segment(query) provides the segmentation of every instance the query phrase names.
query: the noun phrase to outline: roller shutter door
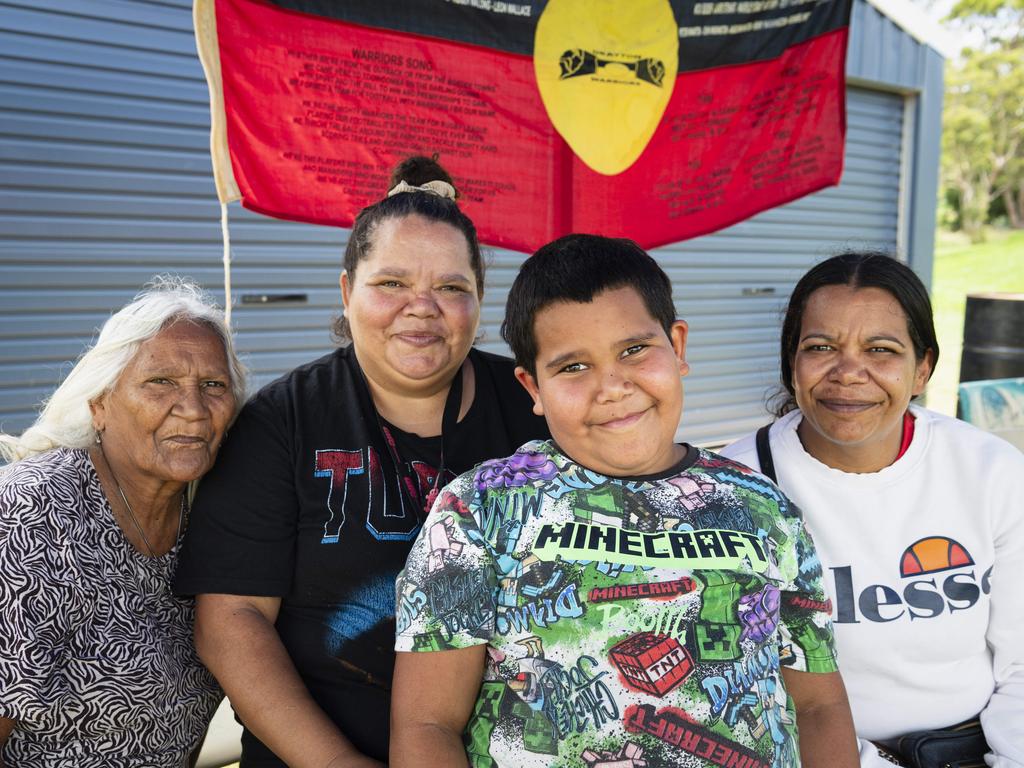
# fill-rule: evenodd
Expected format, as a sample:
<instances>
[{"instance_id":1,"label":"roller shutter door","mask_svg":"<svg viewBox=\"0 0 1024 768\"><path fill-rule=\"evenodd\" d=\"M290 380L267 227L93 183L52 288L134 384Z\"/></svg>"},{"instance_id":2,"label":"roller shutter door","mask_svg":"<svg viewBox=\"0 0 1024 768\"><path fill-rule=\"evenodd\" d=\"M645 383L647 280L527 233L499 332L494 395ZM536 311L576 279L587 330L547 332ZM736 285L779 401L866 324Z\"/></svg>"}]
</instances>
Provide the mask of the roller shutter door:
<instances>
[{"instance_id":1,"label":"roller shutter door","mask_svg":"<svg viewBox=\"0 0 1024 768\"><path fill-rule=\"evenodd\" d=\"M216 294L223 295L219 215L209 161L209 117L206 86L194 49L190 0L51 0L47 3L15 2L0 6L0 430L18 432L32 422L36 405L49 394L112 310L126 303L153 274L171 272L191 276ZM258 385L332 347L326 325L338 301L337 278L346 231L281 222L259 217L232 206L236 297L301 296L278 305L242 305L234 313L240 347Z\"/></svg>"}]
</instances>

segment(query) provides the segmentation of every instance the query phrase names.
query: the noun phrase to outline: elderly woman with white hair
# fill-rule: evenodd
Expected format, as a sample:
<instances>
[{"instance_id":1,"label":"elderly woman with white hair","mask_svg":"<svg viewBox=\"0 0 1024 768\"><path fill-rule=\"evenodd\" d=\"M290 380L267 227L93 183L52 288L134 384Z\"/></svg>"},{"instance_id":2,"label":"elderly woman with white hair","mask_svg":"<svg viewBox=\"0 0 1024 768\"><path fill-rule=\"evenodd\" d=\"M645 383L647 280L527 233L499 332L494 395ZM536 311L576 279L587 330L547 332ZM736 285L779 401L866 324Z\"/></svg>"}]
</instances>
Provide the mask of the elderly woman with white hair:
<instances>
[{"instance_id":1,"label":"elderly woman with white hair","mask_svg":"<svg viewBox=\"0 0 1024 768\"><path fill-rule=\"evenodd\" d=\"M209 470L227 428L243 402L245 377L220 310L194 285L183 280L161 280L112 317L45 406L35 424L18 437L0 434L0 453L10 462L0 476L0 767L55 765L182 768L199 744L222 693L193 650L193 601L175 597L170 590L180 540L188 520L187 485Z\"/></svg>"}]
</instances>

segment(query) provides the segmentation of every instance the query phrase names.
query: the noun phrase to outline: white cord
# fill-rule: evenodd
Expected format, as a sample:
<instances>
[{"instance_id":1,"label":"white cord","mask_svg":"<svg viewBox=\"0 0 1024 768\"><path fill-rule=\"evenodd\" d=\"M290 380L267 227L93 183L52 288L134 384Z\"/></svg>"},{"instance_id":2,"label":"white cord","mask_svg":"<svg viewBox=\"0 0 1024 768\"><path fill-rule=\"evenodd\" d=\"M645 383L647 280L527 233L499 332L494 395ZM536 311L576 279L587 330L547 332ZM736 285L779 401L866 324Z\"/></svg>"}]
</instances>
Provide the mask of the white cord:
<instances>
[{"instance_id":1,"label":"white cord","mask_svg":"<svg viewBox=\"0 0 1024 768\"><path fill-rule=\"evenodd\" d=\"M232 300L231 283L231 271L230 240L228 225L228 209L226 203L221 203L221 229L223 245L223 258L225 302L224 308L225 322L229 329L231 328Z\"/></svg>"}]
</instances>

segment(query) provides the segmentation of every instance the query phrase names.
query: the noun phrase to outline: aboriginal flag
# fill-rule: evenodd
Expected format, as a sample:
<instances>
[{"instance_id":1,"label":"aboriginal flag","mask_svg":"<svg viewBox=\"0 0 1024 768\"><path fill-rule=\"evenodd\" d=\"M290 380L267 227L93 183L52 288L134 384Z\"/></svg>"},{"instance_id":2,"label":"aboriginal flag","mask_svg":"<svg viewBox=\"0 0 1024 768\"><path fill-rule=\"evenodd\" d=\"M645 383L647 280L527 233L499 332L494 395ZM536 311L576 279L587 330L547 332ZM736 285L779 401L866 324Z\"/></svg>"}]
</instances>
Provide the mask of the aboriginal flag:
<instances>
[{"instance_id":1,"label":"aboriginal flag","mask_svg":"<svg viewBox=\"0 0 1024 768\"><path fill-rule=\"evenodd\" d=\"M485 243L527 251L570 231L630 237L648 248L713 231L837 182L841 174L845 125L843 77L851 0L531 0L195 0L197 42L212 94L214 174L221 202L239 200L252 211L287 219L349 227L360 208L384 196L389 169L403 156L438 152L463 195L461 202Z\"/></svg>"}]
</instances>

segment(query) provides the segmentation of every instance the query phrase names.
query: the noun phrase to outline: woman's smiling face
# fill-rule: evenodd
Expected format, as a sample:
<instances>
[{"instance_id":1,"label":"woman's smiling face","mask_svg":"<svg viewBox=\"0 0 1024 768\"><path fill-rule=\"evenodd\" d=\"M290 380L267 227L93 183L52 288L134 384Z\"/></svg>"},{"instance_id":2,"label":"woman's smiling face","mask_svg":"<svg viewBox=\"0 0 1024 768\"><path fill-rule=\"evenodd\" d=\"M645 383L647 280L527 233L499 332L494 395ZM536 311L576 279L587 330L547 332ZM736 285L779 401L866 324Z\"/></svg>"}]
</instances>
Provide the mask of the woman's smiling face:
<instances>
[{"instance_id":1,"label":"woman's smiling face","mask_svg":"<svg viewBox=\"0 0 1024 768\"><path fill-rule=\"evenodd\" d=\"M469 246L463 233L449 224L412 215L382 220L374 232L370 252L360 261L354 274L342 273L341 288L356 354L372 385L394 393L414 394L447 386L462 364L476 336L480 313L479 287L470 262Z\"/></svg>"},{"instance_id":2,"label":"woman's smiling face","mask_svg":"<svg viewBox=\"0 0 1024 768\"><path fill-rule=\"evenodd\" d=\"M793 389L803 417L798 432L806 450L825 464L848 471L871 472L889 465L896 459L902 435L902 420L911 399L923 391L931 369L930 352L921 361L916 358L905 312L892 294L878 287L856 288L845 285L829 285L812 292L805 306L797 349L793 361Z\"/></svg>"}]
</instances>

